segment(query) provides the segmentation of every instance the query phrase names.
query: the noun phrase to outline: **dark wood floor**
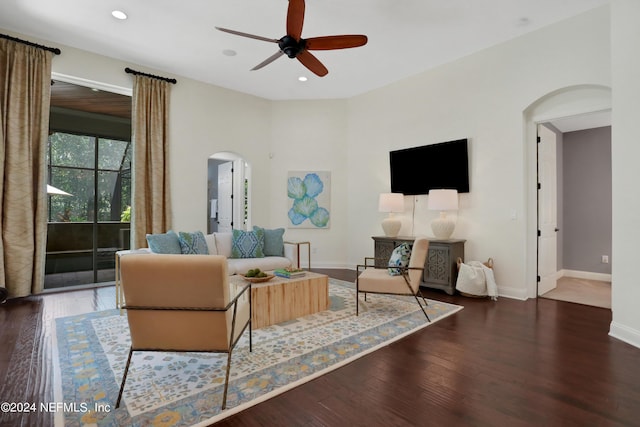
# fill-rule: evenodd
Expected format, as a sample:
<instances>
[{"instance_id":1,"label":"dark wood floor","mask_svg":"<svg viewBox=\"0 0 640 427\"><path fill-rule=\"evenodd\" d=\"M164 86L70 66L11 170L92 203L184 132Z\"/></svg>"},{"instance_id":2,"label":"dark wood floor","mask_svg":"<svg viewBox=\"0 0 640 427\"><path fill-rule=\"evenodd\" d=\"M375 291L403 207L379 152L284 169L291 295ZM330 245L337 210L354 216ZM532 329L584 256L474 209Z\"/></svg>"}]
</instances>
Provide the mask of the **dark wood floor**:
<instances>
[{"instance_id":1,"label":"dark wood floor","mask_svg":"<svg viewBox=\"0 0 640 427\"><path fill-rule=\"evenodd\" d=\"M466 307L458 313L328 374L219 422L216 426L578 426L640 426L640 350L607 335L611 318L610 310L545 299L519 301L502 298L497 301L450 296L438 291L425 291L427 297L459 304ZM9 301L0 307L0 378L3 384L0 401L19 402L53 402L51 386L51 332L54 318L114 307L114 288L108 288L58 293ZM2 426L49 426L53 424L49 413L22 414L0 414ZM355 272L347 270L318 270L339 279L353 280Z\"/></svg>"}]
</instances>

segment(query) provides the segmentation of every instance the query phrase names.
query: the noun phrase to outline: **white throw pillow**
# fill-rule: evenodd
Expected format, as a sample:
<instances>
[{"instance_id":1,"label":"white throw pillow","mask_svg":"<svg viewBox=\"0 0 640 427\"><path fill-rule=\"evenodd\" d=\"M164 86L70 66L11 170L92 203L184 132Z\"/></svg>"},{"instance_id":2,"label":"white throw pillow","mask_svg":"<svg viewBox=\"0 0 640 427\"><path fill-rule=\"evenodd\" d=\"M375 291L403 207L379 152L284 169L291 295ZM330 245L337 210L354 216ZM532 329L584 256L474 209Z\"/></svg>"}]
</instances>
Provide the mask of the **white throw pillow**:
<instances>
[{"instance_id":1,"label":"white throw pillow","mask_svg":"<svg viewBox=\"0 0 640 427\"><path fill-rule=\"evenodd\" d=\"M217 252L218 255L222 255L228 258L231 258L232 250L232 232L214 232L215 237Z\"/></svg>"},{"instance_id":2,"label":"white throw pillow","mask_svg":"<svg viewBox=\"0 0 640 427\"><path fill-rule=\"evenodd\" d=\"M215 237L215 234L207 234L209 235L205 235L205 239L208 249L209 254L212 255L216 255L218 254Z\"/></svg>"}]
</instances>

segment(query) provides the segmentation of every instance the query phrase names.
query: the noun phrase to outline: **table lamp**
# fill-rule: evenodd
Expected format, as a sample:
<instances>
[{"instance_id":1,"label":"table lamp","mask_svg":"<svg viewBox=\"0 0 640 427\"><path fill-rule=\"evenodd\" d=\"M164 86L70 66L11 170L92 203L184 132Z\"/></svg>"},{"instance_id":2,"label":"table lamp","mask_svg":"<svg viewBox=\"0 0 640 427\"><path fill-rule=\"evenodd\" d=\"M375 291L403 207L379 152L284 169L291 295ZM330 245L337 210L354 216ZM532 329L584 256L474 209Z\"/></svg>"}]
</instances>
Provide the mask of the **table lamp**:
<instances>
[{"instance_id":1,"label":"table lamp","mask_svg":"<svg viewBox=\"0 0 640 427\"><path fill-rule=\"evenodd\" d=\"M441 189L436 190L430 190L428 197L428 209L433 210L440 211L440 216L431 222L431 227L435 237L438 239L445 240L449 239L453 232L455 227L455 221L452 219L447 217L447 211L453 211L458 210L458 195L457 190Z\"/></svg>"},{"instance_id":2,"label":"table lamp","mask_svg":"<svg viewBox=\"0 0 640 427\"><path fill-rule=\"evenodd\" d=\"M401 227L401 222L398 218L394 217L394 213L399 212L404 212L404 196L400 193L382 193L379 197L379 211L389 213L389 216L382 221L382 227L386 236L391 237L396 237Z\"/></svg>"}]
</instances>

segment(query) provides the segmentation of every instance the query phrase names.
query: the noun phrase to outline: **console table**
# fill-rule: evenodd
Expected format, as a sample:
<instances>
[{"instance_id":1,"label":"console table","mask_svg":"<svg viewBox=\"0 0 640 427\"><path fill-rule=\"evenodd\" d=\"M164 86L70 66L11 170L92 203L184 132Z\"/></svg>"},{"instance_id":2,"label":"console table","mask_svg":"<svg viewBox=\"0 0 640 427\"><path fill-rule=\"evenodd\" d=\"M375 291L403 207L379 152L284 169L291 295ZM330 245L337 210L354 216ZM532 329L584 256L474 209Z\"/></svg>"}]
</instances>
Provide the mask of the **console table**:
<instances>
[{"instance_id":1,"label":"console table","mask_svg":"<svg viewBox=\"0 0 640 427\"><path fill-rule=\"evenodd\" d=\"M446 291L450 295L454 295L457 276L457 266L456 261L459 256L464 261L464 246L465 240L457 239L445 240L429 239L429 247L426 260L422 286ZM375 265L378 267L385 267L394 249L402 243L406 243L413 244L415 237L411 236L398 237L374 236L374 249Z\"/></svg>"}]
</instances>

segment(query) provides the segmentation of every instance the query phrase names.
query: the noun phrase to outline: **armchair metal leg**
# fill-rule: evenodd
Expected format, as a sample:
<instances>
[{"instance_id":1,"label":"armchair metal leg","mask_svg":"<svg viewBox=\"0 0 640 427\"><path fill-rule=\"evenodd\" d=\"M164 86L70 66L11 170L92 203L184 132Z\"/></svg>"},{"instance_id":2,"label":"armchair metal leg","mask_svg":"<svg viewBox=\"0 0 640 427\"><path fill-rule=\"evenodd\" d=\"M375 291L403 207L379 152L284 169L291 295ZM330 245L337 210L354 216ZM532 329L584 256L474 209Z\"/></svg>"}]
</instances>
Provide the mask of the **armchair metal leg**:
<instances>
[{"instance_id":1,"label":"armchair metal leg","mask_svg":"<svg viewBox=\"0 0 640 427\"><path fill-rule=\"evenodd\" d=\"M226 403L228 387L230 370L231 360L232 351L231 349L228 353L228 358L226 371L224 388L222 405L221 409L223 410L226 409Z\"/></svg>"},{"instance_id":2,"label":"armchair metal leg","mask_svg":"<svg viewBox=\"0 0 640 427\"><path fill-rule=\"evenodd\" d=\"M360 315L359 314L359 288L358 277L356 277L356 290L355 294L356 302L356 316Z\"/></svg>"},{"instance_id":3,"label":"armchair metal leg","mask_svg":"<svg viewBox=\"0 0 640 427\"><path fill-rule=\"evenodd\" d=\"M131 360L133 351L132 347L130 347L130 348L127 360L123 377L117 400L115 407L118 408L120 404L123 393L124 388Z\"/></svg>"},{"instance_id":4,"label":"armchair metal leg","mask_svg":"<svg viewBox=\"0 0 640 427\"><path fill-rule=\"evenodd\" d=\"M428 304L426 301L419 288L417 293L422 299L424 303L424 307L423 307L418 298L417 295L414 295L416 301L422 310L426 317L429 322L430 322L430 319L424 308L428 306Z\"/></svg>"}]
</instances>

